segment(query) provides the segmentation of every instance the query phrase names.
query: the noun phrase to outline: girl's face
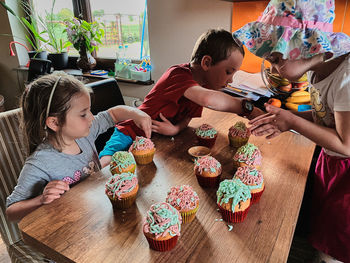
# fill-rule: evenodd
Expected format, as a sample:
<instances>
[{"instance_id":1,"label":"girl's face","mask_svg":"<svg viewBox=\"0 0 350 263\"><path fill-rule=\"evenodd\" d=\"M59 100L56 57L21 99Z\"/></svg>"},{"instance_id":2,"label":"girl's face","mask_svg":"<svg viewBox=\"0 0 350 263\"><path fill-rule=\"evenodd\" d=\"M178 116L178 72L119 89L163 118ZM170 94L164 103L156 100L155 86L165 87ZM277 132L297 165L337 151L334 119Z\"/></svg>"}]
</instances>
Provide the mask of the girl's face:
<instances>
[{"instance_id":1,"label":"girl's face","mask_svg":"<svg viewBox=\"0 0 350 263\"><path fill-rule=\"evenodd\" d=\"M206 72L206 82L211 89L218 90L224 88L227 84L232 82L233 76L239 69L242 65L243 57L239 50L233 50L228 58L222 61L221 61L214 65L209 66Z\"/></svg>"},{"instance_id":2,"label":"girl's face","mask_svg":"<svg viewBox=\"0 0 350 263\"><path fill-rule=\"evenodd\" d=\"M282 54L278 53L273 53L268 57L265 59L271 63L272 73L277 73L282 77L287 79L290 81L296 81L303 76L306 72L312 68L313 64L313 58L308 59L290 60L282 59Z\"/></svg>"},{"instance_id":3,"label":"girl's face","mask_svg":"<svg viewBox=\"0 0 350 263\"><path fill-rule=\"evenodd\" d=\"M86 92L82 92L72 97L71 102L71 106L67 113L66 117L66 121L62 128L62 135L65 142L68 143L69 141L88 136L92 122L94 118L90 110L91 104L90 99L90 95Z\"/></svg>"}]
</instances>

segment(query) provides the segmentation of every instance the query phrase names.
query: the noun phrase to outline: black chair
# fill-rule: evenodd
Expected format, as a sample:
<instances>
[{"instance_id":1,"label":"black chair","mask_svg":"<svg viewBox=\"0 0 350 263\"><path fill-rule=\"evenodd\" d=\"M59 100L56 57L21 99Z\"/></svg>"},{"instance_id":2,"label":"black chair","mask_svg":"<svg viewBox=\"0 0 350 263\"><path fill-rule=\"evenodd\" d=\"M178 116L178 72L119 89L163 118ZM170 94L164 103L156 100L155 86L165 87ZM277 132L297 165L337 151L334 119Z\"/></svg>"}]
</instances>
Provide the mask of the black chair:
<instances>
[{"instance_id":1,"label":"black chair","mask_svg":"<svg viewBox=\"0 0 350 263\"><path fill-rule=\"evenodd\" d=\"M98 112L106 110L114 106L121 105L125 105L125 103L122 95L116 80L112 78L111 79L107 79L89 83L85 85L89 87L93 90L93 94L91 96L91 111L95 116ZM104 133L99 135L99 136L95 142L96 148L99 153L103 148L113 133L114 127L109 129Z\"/></svg>"},{"instance_id":2,"label":"black chair","mask_svg":"<svg viewBox=\"0 0 350 263\"><path fill-rule=\"evenodd\" d=\"M50 73L51 69L51 62L50 60L35 58L31 58L30 61L28 73L28 82L30 82L42 75L44 75Z\"/></svg>"}]
</instances>

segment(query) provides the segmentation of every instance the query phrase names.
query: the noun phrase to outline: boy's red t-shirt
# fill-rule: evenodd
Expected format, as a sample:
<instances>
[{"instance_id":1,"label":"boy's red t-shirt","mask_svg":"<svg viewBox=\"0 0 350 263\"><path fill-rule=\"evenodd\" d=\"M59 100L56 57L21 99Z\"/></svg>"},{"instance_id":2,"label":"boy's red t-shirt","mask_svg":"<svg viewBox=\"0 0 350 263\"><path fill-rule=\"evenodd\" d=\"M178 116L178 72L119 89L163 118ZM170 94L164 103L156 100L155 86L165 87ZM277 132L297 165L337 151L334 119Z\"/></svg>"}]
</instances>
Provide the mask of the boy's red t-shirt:
<instances>
[{"instance_id":1,"label":"boy's red t-shirt","mask_svg":"<svg viewBox=\"0 0 350 263\"><path fill-rule=\"evenodd\" d=\"M198 86L200 85L193 79L189 64L182 64L170 67L161 77L145 98L143 103L137 108L147 113L152 119L161 121L159 114L161 113L170 121L175 125L185 118L201 117L203 107L182 96L189 87ZM136 136L145 136L145 135L142 129L138 128L132 120L129 120L118 123L116 126L121 132L135 139Z\"/></svg>"}]
</instances>

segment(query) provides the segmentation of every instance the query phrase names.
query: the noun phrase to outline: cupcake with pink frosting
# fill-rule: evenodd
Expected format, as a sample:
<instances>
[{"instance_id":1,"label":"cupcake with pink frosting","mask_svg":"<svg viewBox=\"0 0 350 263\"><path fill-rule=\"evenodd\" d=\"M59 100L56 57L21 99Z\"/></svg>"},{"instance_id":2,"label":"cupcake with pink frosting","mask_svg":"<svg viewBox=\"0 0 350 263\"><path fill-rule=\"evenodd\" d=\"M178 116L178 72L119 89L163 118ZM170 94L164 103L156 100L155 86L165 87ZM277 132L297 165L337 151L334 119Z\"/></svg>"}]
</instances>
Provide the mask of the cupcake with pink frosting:
<instances>
[{"instance_id":1,"label":"cupcake with pink frosting","mask_svg":"<svg viewBox=\"0 0 350 263\"><path fill-rule=\"evenodd\" d=\"M208 187L213 188L217 186L220 180L220 176L222 171L222 167L219 161L214 158L215 157L209 156L204 156L195 160L195 162L194 171L197 178L199 184L203 187Z\"/></svg>"},{"instance_id":2,"label":"cupcake with pink frosting","mask_svg":"<svg viewBox=\"0 0 350 263\"><path fill-rule=\"evenodd\" d=\"M234 166L235 168L247 166L253 166L258 169L259 169L262 161L262 158L261 153L257 146L251 143L247 143L239 148L235 154L233 158Z\"/></svg>"},{"instance_id":3,"label":"cupcake with pink frosting","mask_svg":"<svg viewBox=\"0 0 350 263\"><path fill-rule=\"evenodd\" d=\"M247 128L244 122L240 121L239 121L235 123L229 130L228 136L230 144L233 148L238 148L246 144L248 141L251 134L250 130L248 129Z\"/></svg>"},{"instance_id":4,"label":"cupcake with pink frosting","mask_svg":"<svg viewBox=\"0 0 350 263\"><path fill-rule=\"evenodd\" d=\"M172 206L169 203L163 202L159 203L153 204L147 212L144 222L143 228L143 232L149 244L150 248L159 251L166 251L170 250L174 248L180 235L181 225L182 221L181 216L177 209Z\"/></svg>"},{"instance_id":5,"label":"cupcake with pink frosting","mask_svg":"<svg viewBox=\"0 0 350 263\"><path fill-rule=\"evenodd\" d=\"M196 136L198 140L199 145L205 146L210 148L214 146L218 133L216 129L210 125L208 124L202 124L202 125L198 127L195 131Z\"/></svg>"},{"instance_id":6,"label":"cupcake with pink frosting","mask_svg":"<svg viewBox=\"0 0 350 263\"><path fill-rule=\"evenodd\" d=\"M125 209L131 207L134 202L135 202L138 190L139 189L138 180L135 174L128 172L129 173L116 174L110 177L105 186L105 192L112 204L114 208L121 209Z\"/></svg>"},{"instance_id":7,"label":"cupcake with pink frosting","mask_svg":"<svg viewBox=\"0 0 350 263\"><path fill-rule=\"evenodd\" d=\"M199 199L198 194L194 191L192 187L188 185L180 185L182 186L177 186L171 187L170 191L168 193L166 198L166 202L170 204L177 209L180 213L182 218L182 222L185 223L191 222L194 219L199 206Z\"/></svg>"},{"instance_id":8,"label":"cupcake with pink frosting","mask_svg":"<svg viewBox=\"0 0 350 263\"><path fill-rule=\"evenodd\" d=\"M141 136L137 136L130 147L129 150L133 155L138 165L139 164L147 164L152 162L154 157L155 149L154 143L149 139Z\"/></svg>"},{"instance_id":9,"label":"cupcake with pink frosting","mask_svg":"<svg viewBox=\"0 0 350 263\"><path fill-rule=\"evenodd\" d=\"M251 192L251 200L252 204L257 203L260 199L265 188L265 186L262 173L254 167L250 166L247 166L243 167L239 167L236 172L234 176L234 177L239 179L243 183L248 186Z\"/></svg>"}]
</instances>

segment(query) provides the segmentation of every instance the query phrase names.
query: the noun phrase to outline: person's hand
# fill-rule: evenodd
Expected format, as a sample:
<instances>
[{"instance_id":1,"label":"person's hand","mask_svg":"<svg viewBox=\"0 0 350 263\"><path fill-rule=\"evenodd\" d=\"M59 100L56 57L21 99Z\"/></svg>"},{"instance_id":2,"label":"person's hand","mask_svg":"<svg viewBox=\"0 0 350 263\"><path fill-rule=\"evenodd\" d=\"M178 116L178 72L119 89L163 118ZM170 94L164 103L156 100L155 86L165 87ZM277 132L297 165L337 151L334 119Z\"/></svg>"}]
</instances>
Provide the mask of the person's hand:
<instances>
[{"instance_id":1,"label":"person's hand","mask_svg":"<svg viewBox=\"0 0 350 263\"><path fill-rule=\"evenodd\" d=\"M133 119L133 120L137 127L138 127L144 131L145 135L145 137L149 138L151 137L152 129L152 120L150 116L146 113L140 110L138 110L136 115Z\"/></svg>"},{"instance_id":2,"label":"person's hand","mask_svg":"<svg viewBox=\"0 0 350 263\"><path fill-rule=\"evenodd\" d=\"M290 129L290 124L293 118L293 113L271 105L264 103L267 113L259 116L249 122L252 126L249 128L254 136L258 136L269 135L265 138L270 139L277 136L281 133Z\"/></svg>"},{"instance_id":3,"label":"person's hand","mask_svg":"<svg viewBox=\"0 0 350 263\"><path fill-rule=\"evenodd\" d=\"M42 204L48 204L57 199L61 197L62 194L70 189L69 186L69 184L63 181L55 180L49 182L44 189L40 200Z\"/></svg>"},{"instance_id":4,"label":"person's hand","mask_svg":"<svg viewBox=\"0 0 350 263\"><path fill-rule=\"evenodd\" d=\"M250 115L246 117L250 120L251 120L261 115L266 114L267 113L262 110L256 107L254 107L252 112L249 114Z\"/></svg>"},{"instance_id":5,"label":"person's hand","mask_svg":"<svg viewBox=\"0 0 350 263\"><path fill-rule=\"evenodd\" d=\"M179 132L178 127L174 126L161 112L159 115L162 121L160 121L152 120L152 131L163 135L167 135L170 136L175 135Z\"/></svg>"}]
</instances>

